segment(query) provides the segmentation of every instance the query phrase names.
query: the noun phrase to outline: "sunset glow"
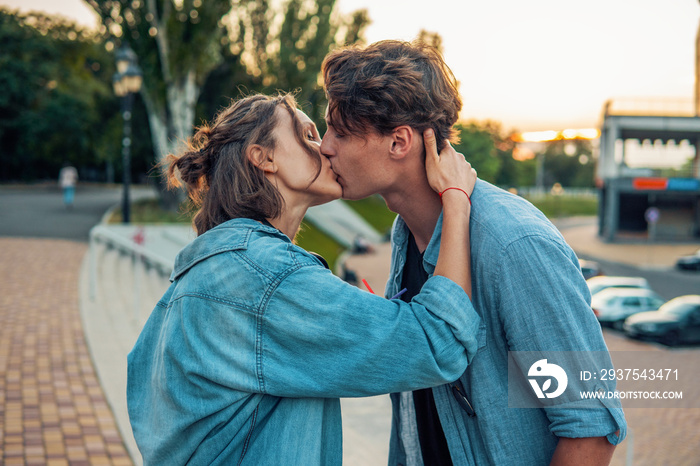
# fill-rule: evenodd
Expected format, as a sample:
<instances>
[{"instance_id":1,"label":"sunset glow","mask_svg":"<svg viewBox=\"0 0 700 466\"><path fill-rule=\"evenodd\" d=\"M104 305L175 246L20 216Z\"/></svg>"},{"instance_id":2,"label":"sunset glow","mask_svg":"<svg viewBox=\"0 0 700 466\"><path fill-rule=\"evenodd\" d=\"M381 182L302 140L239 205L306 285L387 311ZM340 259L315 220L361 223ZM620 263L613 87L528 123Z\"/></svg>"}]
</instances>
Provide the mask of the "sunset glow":
<instances>
[{"instance_id":1,"label":"sunset glow","mask_svg":"<svg viewBox=\"0 0 700 466\"><path fill-rule=\"evenodd\" d=\"M440 32L445 59L459 82L463 101L462 120L489 120L501 122L504 129L528 132L552 128L585 128L597 125L605 102L632 97L657 97L665 99L690 99L694 94L696 32L698 28L698 2L690 0L637 0L591 0L582 7L580 3L543 0L534 3L505 0L490 2L459 2L436 0L428 8L419 0L405 0L399 16L393 3L373 0L337 0L339 13L348 14L358 9L367 9L371 22L365 34L368 43L386 39L412 40L423 30ZM25 11L37 10L64 15L90 27L97 24L97 16L84 0L0 0L0 4ZM528 140L543 141L560 139L558 135L545 134L538 136L526 136ZM584 134L578 137L589 139L597 137Z\"/></svg>"},{"instance_id":2,"label":"sunset glow","mask_svg":"<svg viewBox=\"0 0 700 466\"><path fill-rule=\"evenodd\" d=\"M557 140L592 139L597 139L600 135L599 129L594 128L586 128L582 129L566 129L559 131L551 130L547 131L525 132L521 133L514 138L518 142L544 142Z\"/></svg>"}]
</instances>

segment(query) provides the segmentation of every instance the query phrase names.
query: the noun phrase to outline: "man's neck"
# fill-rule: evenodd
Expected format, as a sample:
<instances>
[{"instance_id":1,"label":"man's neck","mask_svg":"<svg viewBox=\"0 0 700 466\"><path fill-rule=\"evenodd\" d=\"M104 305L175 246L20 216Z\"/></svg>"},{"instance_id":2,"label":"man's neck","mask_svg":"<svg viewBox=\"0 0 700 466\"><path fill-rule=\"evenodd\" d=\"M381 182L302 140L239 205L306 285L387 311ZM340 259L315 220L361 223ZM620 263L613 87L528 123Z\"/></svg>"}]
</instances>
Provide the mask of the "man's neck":
<instances>
[{"instance_id":1,"label":"man's neck","mask_svg":"<svg viewBox=\"0 0 700 466\"><path fill-rule=\"evenodd\" d=\"M424 252L430 241L442 210L442 206L439 196L429 185L426 178L404 182L397 190L382 195L389 209L400 215L413 235L420 252Z\"/></svg>"}]
</instances>

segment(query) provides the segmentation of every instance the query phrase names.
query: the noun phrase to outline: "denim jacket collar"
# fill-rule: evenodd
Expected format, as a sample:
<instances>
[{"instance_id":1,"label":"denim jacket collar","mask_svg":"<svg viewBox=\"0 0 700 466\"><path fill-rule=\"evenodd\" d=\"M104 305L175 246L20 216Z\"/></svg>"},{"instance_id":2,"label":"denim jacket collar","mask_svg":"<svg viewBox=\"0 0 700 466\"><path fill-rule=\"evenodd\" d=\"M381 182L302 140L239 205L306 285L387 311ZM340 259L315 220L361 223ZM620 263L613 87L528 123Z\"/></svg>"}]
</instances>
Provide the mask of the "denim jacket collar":
<instances>
[{"instance_id":1,"label":"denim jacket collar","mask_svg":"<svg viewBox=\"0 0 700 466\"><path fill-rule=\"evenodd\" d=\"M253 232L259 232L279 237L288 242L292 242L287 236L274 228L264 225L257 221L246 218L236 218L223 223L199 236L189 244L177 255L170 281L176 280L196 264L214 255L230 251L247 249L250 236ZM226 230L238 229L246 232L239 236L233 236L236 239L232 242L232 236Z\"/></svg>"}]
</instances>

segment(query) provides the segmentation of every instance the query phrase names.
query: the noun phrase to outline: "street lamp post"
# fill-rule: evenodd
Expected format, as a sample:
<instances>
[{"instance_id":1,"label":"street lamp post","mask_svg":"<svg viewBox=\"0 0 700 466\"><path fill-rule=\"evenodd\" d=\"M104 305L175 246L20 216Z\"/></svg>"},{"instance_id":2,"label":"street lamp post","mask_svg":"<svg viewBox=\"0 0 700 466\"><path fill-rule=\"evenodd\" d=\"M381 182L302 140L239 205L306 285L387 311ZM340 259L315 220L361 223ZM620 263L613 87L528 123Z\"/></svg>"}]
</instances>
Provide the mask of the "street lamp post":
<instances>
[{"instance_id":1,"label":"street lamp post","mask_svg":"<svg viewBox=\"0 0 700 466\"><path fill-rule=\"evenodd\" d=\"M129 224L130 220L130 197L129 192L131 180L130 156L131 138L131 120L134 96L140 90L142 83L142 72L137 63L137 58L132 49L127 46L123 46L117 52L116 57L117 71L113 77L113 86L115 94L120 97L121 103L121 109L124 123L122 147L123 169L123 196L122 205L123 223Z\"/></svg>"}]
</instances>

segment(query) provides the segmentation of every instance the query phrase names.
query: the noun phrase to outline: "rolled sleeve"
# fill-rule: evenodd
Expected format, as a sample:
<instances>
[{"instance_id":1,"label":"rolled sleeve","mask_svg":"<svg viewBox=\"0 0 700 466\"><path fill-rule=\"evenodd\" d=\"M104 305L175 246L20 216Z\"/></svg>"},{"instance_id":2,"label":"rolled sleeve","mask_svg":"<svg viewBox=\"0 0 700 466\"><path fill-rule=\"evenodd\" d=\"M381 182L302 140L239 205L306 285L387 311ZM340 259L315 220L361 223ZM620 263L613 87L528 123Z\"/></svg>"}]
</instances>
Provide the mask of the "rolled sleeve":
<instances>
[{"instance_id":1,"label":"rolled sleeve","mask_svg":"<svg viewBox=\"0 0 700 466\"><path fill-rule=\"evenodd\" d=\"M501 300L500 312L507 338L509 351L543 351L608 352L598 323L590 307L590 293L580 271L576 256L564 242L545 235L531 235L516 240L505 249L498 284ZM600 408L586 407L549 406L544 408L550 423L550 431L556 436L573 438L606 437L611 444L619 444L626 436L626 424L619 400L600 400Z\"/></svg>"},{"instance_id":2,"label":"rolled sleeve","mask_svg":"<svg viewBox=\"0 0 700 466\"><path fill-rule=\"evenodd\" d=\"M606 437L610 444L616 445L622 442L626 436L626 422L621 408L601 407L601 409L589 408L547 408L547 415L550 420L550 432L559 437L575 438Z\"/></svg>"}]
</instances>

